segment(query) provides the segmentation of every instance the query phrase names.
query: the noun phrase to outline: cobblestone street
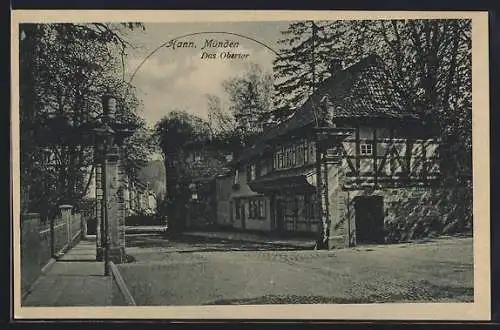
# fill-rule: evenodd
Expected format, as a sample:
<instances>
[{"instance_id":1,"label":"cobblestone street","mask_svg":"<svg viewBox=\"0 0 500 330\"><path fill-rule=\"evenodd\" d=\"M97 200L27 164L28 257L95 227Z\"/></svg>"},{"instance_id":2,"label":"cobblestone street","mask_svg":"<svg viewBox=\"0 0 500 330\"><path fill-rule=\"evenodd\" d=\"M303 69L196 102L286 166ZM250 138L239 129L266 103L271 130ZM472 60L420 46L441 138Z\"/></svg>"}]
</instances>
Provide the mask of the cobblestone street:
<instances>
[{"instance_id":1,"label":"cobblestone street","mask_svg":"<svg viewBox=\"0 0 500 330\"><path fill-rule=\"evenodd\" d=\"M179 237L174 240L156 234L128 235L127 252L135 258L135 262L118 266L138 305L180 305L225 304L310 303L364 303L387 302L434 302L473 301L473 263L471 238L445 238L423 243L366 246L332 251L316 251L275 246L262 243L241 242L214 238Z\"/></svg>"}]
</instances>

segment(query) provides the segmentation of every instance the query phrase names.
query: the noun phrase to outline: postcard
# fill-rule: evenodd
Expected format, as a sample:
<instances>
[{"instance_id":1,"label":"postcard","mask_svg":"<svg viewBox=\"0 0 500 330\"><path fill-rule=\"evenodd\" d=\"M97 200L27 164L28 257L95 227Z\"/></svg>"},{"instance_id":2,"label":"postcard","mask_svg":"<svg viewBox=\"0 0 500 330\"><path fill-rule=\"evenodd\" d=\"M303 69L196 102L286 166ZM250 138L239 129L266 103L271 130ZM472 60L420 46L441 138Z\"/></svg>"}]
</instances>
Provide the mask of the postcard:
<instances>
[{"instance_id":1,"label":"postcard","mask_svg":"<svg viewBox=\"0 0 500 330\"><path fill-rule=\"evenodd\" d=\"M486 320L490 319L490 280L488 15L483 12L255 11L16 11L12 11L12 123L14 312L18 319L124 319L199 319Z\"/></svg>"}]
</instances>

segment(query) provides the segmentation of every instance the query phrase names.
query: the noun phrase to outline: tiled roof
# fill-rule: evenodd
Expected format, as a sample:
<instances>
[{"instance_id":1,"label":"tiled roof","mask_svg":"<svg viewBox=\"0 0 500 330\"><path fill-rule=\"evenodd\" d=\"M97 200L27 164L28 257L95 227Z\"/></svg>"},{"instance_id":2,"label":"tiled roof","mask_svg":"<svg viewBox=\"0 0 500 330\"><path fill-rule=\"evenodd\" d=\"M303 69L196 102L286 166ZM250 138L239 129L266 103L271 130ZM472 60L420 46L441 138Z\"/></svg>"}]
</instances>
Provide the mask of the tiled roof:
<instances>
[{"instance_id":1,"label":"tiled roof","mask_svg":"<svg viewBox=\"0 0 500 330\"><path fill-rule=\"evenodd\" d=\"M308 166L306 167L294 168L289 170L275 171L262 177L255 180L249 183L249 186L255 191L260 192L266 190L271 190L287 188L295 188L299 187L306 188L312 188L313 186L307 181L307 177L315 173L316 170L314 166Z\"/></svg>"},{"instance_id":2,"label":"tiled roof","mask_svg":"<svg viewBox=\"0 0 500 330\"><path fill-rule=\"evenodd\" d=\"M315 123L320 112L320 108L326 106L328 116L332 118L392 118L396 119L411 118L417 118L415 114L404 108L401 98L396 91L388 75L383 61L378 55L370 55L353 65L338 72L334 75L326 79L318 86L314 95L308 98L304 104L300 107L287 119L276 126L268 129L263 133L255 144L244 151L234 163L260 155L263 151L268 141L298 129Z\"/></svg>"},{"instance_id":3,"label":"tiled roof","mask_svg":"<svg viewBox=\"0 0 500 330\"><path fill-rule=\"evenodd\" d=\"M224 162L213 158L211 159L202 161L198 164L192 164L187 170L188 174L186 180L191 181L200 181L211 180L218 176L226 174L231 171Z\"/></svg>"}]
</instances>

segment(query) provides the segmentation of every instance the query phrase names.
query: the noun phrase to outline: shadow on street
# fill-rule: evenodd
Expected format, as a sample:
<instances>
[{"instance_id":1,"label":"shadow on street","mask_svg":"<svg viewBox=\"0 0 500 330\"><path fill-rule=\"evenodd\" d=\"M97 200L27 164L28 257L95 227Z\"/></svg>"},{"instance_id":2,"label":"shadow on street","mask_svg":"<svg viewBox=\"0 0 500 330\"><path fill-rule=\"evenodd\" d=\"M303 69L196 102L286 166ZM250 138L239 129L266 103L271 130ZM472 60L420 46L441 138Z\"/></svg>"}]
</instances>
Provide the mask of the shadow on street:
<instances>
[{"instance_id":1,"label":"shadow on street","mask_svg":"<svg viewBox=\"0 0 500 330\"><path fill-rule=\"evenodd\" d=\"M172 252L184 253L203 252L246 251L270 251L274 250L278 251L291 250L289 251L304 250L310 250L310 248L301 247L284 244L255 242L231 239L231 240L213 237L198 237L180 234L175 236L162 233L146 233L144 234L135 234L127 235L127 247L132 248L163 248L172 249Z\"/></svg>"}]
</instances>

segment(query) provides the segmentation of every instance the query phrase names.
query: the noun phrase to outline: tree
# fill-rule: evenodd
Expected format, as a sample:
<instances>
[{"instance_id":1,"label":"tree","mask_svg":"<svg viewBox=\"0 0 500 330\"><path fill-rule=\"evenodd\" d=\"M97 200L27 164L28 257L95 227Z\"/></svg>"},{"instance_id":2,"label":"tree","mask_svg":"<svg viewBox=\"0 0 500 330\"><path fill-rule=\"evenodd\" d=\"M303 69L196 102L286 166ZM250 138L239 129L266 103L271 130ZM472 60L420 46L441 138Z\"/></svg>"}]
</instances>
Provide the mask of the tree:
<instances>
[{"instance_id":1,"label":"tree","mask_svg":"<svg viewBox=\"0 0 500 330\"><path fill-rule=\"evenodd\" d=\"M186 211L191 194L189 186L194 179L205 178L212 178L226 170L227 162L225 155L232 152L240 146L240 141L234 132L214 131L210 126L209 122L195 115L182 111L172 111L156 124L156 138L164 156L167 186L167 199L165 208L168 212L169 229L173 232L179 231L182 227L186 218ZM188 153L194 150L205 151L202 162L188 161Z\"/></svg>"},{"instance_id":2,"label":"tree","mask_svg":"<svg viewBox=\"0 0 500 330\"><path fill-rule=\"evenodd\" d=\"M250 64L248 68L243 74L229 79L223 82L223 88L229 100L229 104L226 109L222 109L221 100L218 96L208 95L208 106L211 120L216 128L217 126L221 132L234 132L245 139L261 132L268 113L272 110L272 74L265 72L258 64Z\"/></svg>"},{"instance_id":3,"label":"tree","mask_svg":"<svg viewBox=\"0 0 500 330\"><path fill-rule=\"evenodd\" d=\"M224 107L222 99L219 96L207 94L207 101L209 124L212 132L216 134L223 134L236 131L237 125L236 121L232 112L228 107Z\"/></svg>"},{"instance_id":4,"label":"tree","mask_svg":"<svg viewBox=\"0 0 500 330\"><path fill-rule=\"evenodd\" d=\"M118 68L123 67L123 59L130 44L123 35L126 29L141 27L141 24L112 24L96 23L94 24L21 24L20 29L20 93L21 187L23 191L30 191L28 208L32 211L43 211L62 202L69 202L77 205L86 192L89 182L84 182L85 173L93 163L93 148L82 143L87 134L79 134L77 129L90 122L96 121L101 110L101 97L104 92L108 91L118 96L123 113L122 119L126 122L142 125L135 113L140 103L135 97L134 90L123 81L123 74ZM50 168L46 163L47 158L43 156L43 149L47 150L52 160Z\"/></svg>"},{"instance_id":5,"label":"tree","mask_svg":"<svg viewBox=\"0 0 500 330\"><path fill-rule=\"evenodd\" d=\"M185 209L189 195L188 187L184 184L184 178L188 176L188 168L184 149L191 144L202 143L210 138L210 127L208 122L199 117L183 111L174 110L170 112L156 124L155 131L155 135L164 157L166 171L167 191L166 195L167 199L165 207L168 213L169 230L174 232L180 230L182 222L185 218Z\"/></svg>"}]
</instances>

